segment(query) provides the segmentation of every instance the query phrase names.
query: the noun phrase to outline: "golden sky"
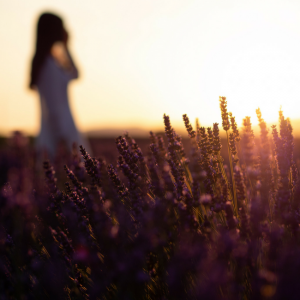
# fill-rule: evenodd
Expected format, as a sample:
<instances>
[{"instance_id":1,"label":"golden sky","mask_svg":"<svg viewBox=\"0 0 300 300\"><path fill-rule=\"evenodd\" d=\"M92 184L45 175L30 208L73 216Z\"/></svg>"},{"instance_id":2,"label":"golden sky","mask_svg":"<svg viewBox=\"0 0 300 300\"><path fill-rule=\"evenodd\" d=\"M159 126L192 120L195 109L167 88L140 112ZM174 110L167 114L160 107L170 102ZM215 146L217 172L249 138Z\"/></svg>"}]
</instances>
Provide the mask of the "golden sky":
<instances>
[{"instance_id":1,"label":"golden sky","mask_svg":"<svg viewBox=\"0 0 300 300\"><path fill-rule=\"evenodd\" d=\"M38 96L27 88L30 63L34 50L36 22L41 12L50 11L61 15L70 34L70 49L80 72L80 79L70 84L70 102L75 121L81 131L111 128L129 129L133 127L140 127L147 130L156 130L163 125L162 115L168 113L175 128L183 128L182 114L186 113L193 120L198 117L202 125L210 126L215 122L221 123L218 98L220 94L227 97L229 110L235 115L239 126L246 115L251 116L253 124L257 123L254 109L260 107L266 122L277 123L278 111L281 105L285 116L293 119L300 119L300 1L238 0L179 0L85 0L0 0L0 134L6 134L13 130L19 129L31 134L37 134L39 130L40 114Z\"/></svg>"}]
</instances>

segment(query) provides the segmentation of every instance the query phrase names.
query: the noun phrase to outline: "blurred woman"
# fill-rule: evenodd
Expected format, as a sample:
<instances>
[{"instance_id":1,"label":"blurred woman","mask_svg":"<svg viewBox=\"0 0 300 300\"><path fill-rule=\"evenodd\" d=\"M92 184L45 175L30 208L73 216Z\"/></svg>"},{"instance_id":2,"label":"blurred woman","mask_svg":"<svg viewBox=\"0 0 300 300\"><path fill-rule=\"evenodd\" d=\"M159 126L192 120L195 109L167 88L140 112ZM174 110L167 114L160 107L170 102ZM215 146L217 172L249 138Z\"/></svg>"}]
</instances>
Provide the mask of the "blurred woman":
<instances>
[{"instance_id":1,"label":"blurred woman","mask_svg":"<svg viewBox=\"0 0 300 300\"><path fill-rule=\"evenodd\" d=\"M36 145L39 152L46 151L49 157L53 159L58 148L63 146L70 151L74 142L78 145L88 146L77 129L72 116L69 104L67 88L70 80L78 78L78 71L68 50L68 34L63 25L62 18L50 13L43 13L38 20L37 31L36 50L32 62L30 88L38 91L41 105L41 125L40 132L37 138Z\"/></svg>"}]
</instances>

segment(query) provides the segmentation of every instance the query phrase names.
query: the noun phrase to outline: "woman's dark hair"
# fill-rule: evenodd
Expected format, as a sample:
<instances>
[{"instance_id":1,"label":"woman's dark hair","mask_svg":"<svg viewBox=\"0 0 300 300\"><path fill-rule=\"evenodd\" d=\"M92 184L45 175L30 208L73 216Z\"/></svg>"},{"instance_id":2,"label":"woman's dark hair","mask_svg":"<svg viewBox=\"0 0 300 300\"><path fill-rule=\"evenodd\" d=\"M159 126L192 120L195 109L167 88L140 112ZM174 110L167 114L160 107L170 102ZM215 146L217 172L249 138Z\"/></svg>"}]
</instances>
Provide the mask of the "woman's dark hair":
<instances>
[{"instance_id":1,"label":"woman's dark hair","mask_svg":"<svg viewBox=\"0 0 300 300\"><path fill-rule=\"evenodd\" d=\"M64 40L64 29L62 19L56 15L49 13L43 13L38 20L37 29L36 50L32 62L31 73L30 88L33 88L36 84L38 77L40 69L45 59L50 52L51 48L55 42Z\"/></svg>"}]
</instances>

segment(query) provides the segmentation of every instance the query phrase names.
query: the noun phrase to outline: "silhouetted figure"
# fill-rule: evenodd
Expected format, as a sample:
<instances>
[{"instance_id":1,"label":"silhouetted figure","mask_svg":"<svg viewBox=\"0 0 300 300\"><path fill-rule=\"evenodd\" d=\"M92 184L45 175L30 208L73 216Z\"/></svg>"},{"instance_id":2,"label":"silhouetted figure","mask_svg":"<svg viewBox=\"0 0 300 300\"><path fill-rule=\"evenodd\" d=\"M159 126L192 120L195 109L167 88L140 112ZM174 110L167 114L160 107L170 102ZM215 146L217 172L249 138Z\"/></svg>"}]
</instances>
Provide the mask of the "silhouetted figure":
<instances>
[{"instance_id":1,"label":"silhouetted figure","mask_svg":"<svg viewBox=\"0 0 300 300\"><path fill-rule=\"evenodd\" d=\"M81 144L85 147L87 146L81 135L78 131L75 124L70 110L68 98L67 87L70 80L78 78L78 71L72 59L67 47L68 39L68 34L65 29L61 18L51 13L43 13L38 20L37 29L36 51L32 61L30 89L37 89L40 97L41 109L41 127L40 132L37 138L36 144L38 151L46 151L51 159L55 156L58 146L64 145L70 151L73 143Z\"/></svg>"}]
</instances>

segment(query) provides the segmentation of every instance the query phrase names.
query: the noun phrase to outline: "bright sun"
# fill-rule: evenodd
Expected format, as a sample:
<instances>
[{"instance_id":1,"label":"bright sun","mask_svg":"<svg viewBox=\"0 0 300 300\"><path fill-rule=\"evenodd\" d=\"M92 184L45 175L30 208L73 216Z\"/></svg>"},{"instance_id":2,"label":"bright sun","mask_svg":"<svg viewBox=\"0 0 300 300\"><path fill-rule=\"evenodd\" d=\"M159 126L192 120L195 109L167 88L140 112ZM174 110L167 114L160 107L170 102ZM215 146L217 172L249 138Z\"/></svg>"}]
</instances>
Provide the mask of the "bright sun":
<instances>
[{"instance_id":1,"label":"bright sun","mask_svg":"<svg viewBox=\"0 0 300 300\"><path fill-rule=\"evenodd\" d=\"M137 64L145 63L147 57L147 70L156 92L156 99L163 99L159 104L164 110L179 119L183 112L188 114L191 120L199 117L201 123L206 126L211 126L213 122L220 122L220 116L218 99L220 95L227 97L229 110L235 115L239 126L245 116L250 116L253 125L257 125L255 110L259 107L263 117L267 123L277 123L279 110L281 106L285 116L294 119L299 119L300 71L300 38L299 33L289 28L290 22L294 22L292 12L284 11L284 22L277 19L273 20L268 20L267 12L258 12L254 10L234 10L224 21L224 31L221 27L209 37L203 28L203 24L212 23L222 16L215 12L213 18L209 15L204 19L195 17L196 8L192 7L179 17L172 20L161 20L162 31L161 36L135 54L130 47L131 54L139 58L128 60Z\"/></svg>"},{"instance_id":2,"label":"bright sun","mask_svg":"<svg viewBox=\"0 0 300 300\"><path fill-rule=\"evenodd\" d=\"M267 122L276 122L278 118L278 111L281 105L285 115L291 118L299 118L300 72L299 73L300 63L300 40L298 36L293 37L285 31L274 28L262 27L259 35L257 37L257 32L249 32L232 42L230 46L227 50L229 59L223 62L223 74L221 84L222 93L227 96L230 107L236 115L239 120L247 114L252 117L253 123L256 123L255 109L260 107L264 118Z\"/></svg>"}]
</instances>

